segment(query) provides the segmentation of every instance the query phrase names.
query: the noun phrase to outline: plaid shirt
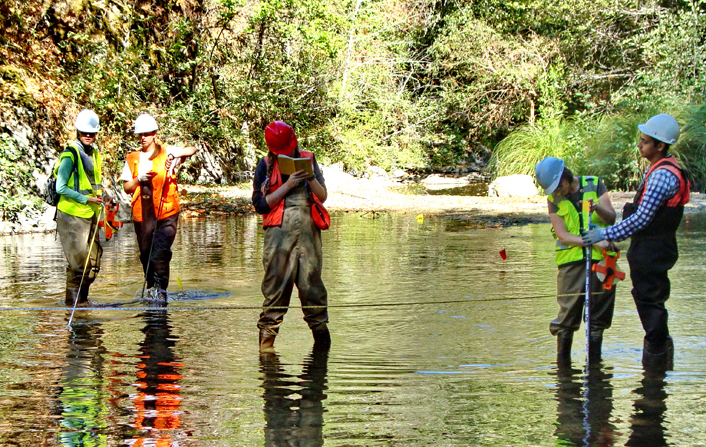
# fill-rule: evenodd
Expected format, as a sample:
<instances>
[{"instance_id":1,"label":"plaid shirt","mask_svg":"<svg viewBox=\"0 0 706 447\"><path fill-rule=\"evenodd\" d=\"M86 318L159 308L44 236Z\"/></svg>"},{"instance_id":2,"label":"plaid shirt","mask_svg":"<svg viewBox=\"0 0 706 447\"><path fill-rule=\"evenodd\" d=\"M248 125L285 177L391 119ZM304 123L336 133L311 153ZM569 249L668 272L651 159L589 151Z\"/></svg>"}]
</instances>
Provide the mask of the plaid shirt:
<instances>
[{"instance_id":1,"label":"plaid shirt","mask_svg":"<svg viewBox=\"0 0 706 447\"><path fill-rule=\"evenodd\" d=\"M619 223L604 229L604 235L606 240L613 241L621 241L626 239L637 232L645 228L652 220L656 212L659 207L678 193L680 186L679 178L666 169L657 169L650 176L644 196L635 213Z\"/></svg>"}]
</instances>

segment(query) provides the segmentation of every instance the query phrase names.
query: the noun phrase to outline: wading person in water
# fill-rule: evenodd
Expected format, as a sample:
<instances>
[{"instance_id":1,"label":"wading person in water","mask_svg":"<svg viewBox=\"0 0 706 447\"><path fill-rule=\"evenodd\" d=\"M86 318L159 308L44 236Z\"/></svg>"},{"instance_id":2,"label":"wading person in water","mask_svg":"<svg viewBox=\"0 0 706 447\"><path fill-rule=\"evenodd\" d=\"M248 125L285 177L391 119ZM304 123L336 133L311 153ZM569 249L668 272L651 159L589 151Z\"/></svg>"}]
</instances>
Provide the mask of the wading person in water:
<instances>
[{"instance_id":1,"label":"wading person in water","mask_svg":"<svg viewBox=\"0 0 706 447\"><path fill-rule=\"evenodd\" d=\"M68 264L66 271L66 304L70 306L88 303L89 286L93 283L100 268L102 249L99 239L96 235L104 201L101 183L101 157L95 145L96 135L100 128L99 117L91 110L83 110L77 116L75 123L77 138L61 154L54 171L56 179L56 189L60 197L57 207L57 229Z\"/></svg>"},{"instance_id":2,"label":"wading person in water","mask_svg":"<svg viewBox=\"0 0 706 447\"><path fill-rule=\"evenodd\" d=\"M157 306L167 306L167 290L169 282L170 262L172 255L171 247L175 239L179 214L178 190L174 170L181 163L183 158L189 157L196 153L196 148L192 146L182 147L164 145L157 137L158 126L154 118L146 113L136 118L134 132L140 138L141 150L132 152L128 155L121 175L124 191L132 196L132 216L137 237L146 285L150 292L148 296L156 301Z\"/></svg>"},{"instance_id":3,"label":"wading person in water","mask_svg":"<svg viewBox=\"0 0 706 447\"><path fill-rule=\"evenodd\" d=\"M555 243L556 262L558 267L557 286L557 299L560 309L557 318L550 323L550 332L557 337L557 362L561 365L569 364L573 335L579 328L584 314L586 268L585 245L581 237L581 231L586 229L589 222L589 215L582 210L582 201L591 201L590 223L600 227L605 227L615 222L616 213L611 203L607 189L601 180L594 176L576 176L565 166L563 160L552 157L547 157L537 164L535 172L538 183L543 187L548 197L548 206ZM608 290L604 288L596 273L592 272L591 276L589 361L600 361L603 331L611 326L615 299L615 286ZM594 265L604 259L603 250L609 248L607 241L593 246L591 252L591 261Z\"/></svg>"},{"instance_id":4,"label":"wading person in water","mask_svg":"<svg viewBox=\"0 0 706 447\"><path fill-rule=\"evenodd\" d=\"M313 194L321 203L327 199L327 193L323 176L313 154L299 149L293 128L283 122L276 121L268 125L265 131L265 138L269 151L268 156L258 163L255 174L252 201L257 212L263 215L264 238L263 261L265 273L261 288L264 296L263 311L258 322L260 352L271 352L288 307L294 284L297 288L305 320L312 331L316 347L327 348L331 345L328 327L327 292L321 277L322 259L321 231L312 217ZM281 175L277 155L285 155L297 158L310 158L313 166L313 174L310 178L303 169L288 175Z\"/></svg>"},{"instance_id":5,"label":"wading person in water","mask_svg":"<svg viewBox=\"0 0 706 447\"><path fill-rule=\"evenodd\" d=\"M685 204L689 202L690 186L675 157L668 153L670 146L678 141L680 130L675 118L667 114L659 114L651 118L644 124L637 125L642 135L637 146L642 157L651 163L639 187L632 203L626 204L623 210L623 220L619 223L604 229L597 229L586 232L582 239L587 243L596 243L603 240L620 241L632 237L627 255L633 287L632 294L645 332L642 361L645 368L672 368L674 348L668 329L668 314L665 304L670 294L670 283L668 272L678 260L676 233L682 218Z\"/></svg>"}]
</instances>

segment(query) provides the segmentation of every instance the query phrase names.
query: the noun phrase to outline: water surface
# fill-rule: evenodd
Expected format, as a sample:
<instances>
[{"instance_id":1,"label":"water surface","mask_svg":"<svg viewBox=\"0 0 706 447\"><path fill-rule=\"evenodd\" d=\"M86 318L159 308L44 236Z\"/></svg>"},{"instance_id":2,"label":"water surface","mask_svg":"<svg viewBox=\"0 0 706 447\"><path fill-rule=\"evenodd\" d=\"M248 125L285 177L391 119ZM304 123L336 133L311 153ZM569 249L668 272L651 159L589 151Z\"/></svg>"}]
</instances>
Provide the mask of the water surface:
<instances>
[{"instance_id":1,"label":"water surface","mask_svg":"<svg viewBox=\"0 0 706 447\"><path fill-rule=\"evenodd\" d=\"M329 292L333 346L329 352L315 352L300 309L290 309L276 343L276 355L259 356L256 325L260 303L262 232L256 216L221 219L181 219L172 265L171 302L167 312L132 308L77 311L71 331L65 328L70 312L47 308L62 307L65 260L53 233L0 237L0 306L19 308L0 312L0 445L35 446L163 445L168 446L452 446L582 445L685 446L706 445L706 394L704 386L706 350L704 255L706 251L706 219L689 215L679 231L681 258L671 274L670 327L676 343L675 369L663 375L644 375L640 362L643 333L630 294L628 281L618 285L614 326L605 333L603 365L586 375L581 331L575 339L572 368L556 369L554 340L547 328L557 311L552 243L548 224L483 230L448 220L427 218L420 224L413 215L384 215L375 219L353 213L334 215L332 229L324 232L324 279ZM142 286L134 236L129 226L105 246L102 269L90 295L99 304L130 303ZM505 248L507 261L497 254Z\"/></svg>"}]
</instances>

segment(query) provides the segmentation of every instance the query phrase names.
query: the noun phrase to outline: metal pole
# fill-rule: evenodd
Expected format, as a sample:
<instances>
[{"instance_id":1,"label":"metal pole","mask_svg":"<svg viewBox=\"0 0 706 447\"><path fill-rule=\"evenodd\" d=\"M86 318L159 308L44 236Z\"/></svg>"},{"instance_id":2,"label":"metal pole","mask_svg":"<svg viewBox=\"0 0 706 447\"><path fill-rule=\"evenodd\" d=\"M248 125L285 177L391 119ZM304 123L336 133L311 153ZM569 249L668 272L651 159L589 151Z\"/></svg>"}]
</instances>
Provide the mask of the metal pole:
<instances>
[{"instance_id":1,"label":"metal pole","mask_svg":"<svg viewBox=\"0 0 706 447\"><path fill-rule=\"evenodd\" d=\"M588 369L590 346L590 324L591 320L590 305L590 301L591 291L590 287L591 269L591 265L592 245L589 244L584 247L585 251L586 263L585 294L585 304L584 315L586 335L586 364ZM587 216L587 221L586 230L590 230L591 222L590 209L592 201L588 200L584 200L582 203L582 210Z\"/></svg>"}]
</instances>

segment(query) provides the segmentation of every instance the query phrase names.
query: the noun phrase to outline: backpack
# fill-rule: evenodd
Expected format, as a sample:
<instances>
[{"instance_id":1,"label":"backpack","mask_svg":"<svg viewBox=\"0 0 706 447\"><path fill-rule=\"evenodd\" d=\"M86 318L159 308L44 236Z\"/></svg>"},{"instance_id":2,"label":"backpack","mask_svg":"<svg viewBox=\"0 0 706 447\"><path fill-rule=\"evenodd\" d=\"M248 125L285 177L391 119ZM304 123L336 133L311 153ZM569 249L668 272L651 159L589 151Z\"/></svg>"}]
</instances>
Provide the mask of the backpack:
<instances>
[{"instance_id":1,"label":"backpack","mask_svg":"<svg viewBox=\"0 0 706 447\"><path fill-rule=\"evenodd\" d=\"M48 180L46 184L44 194L45 202L51 206L57 206L59 202L61 196L56 190L56 178L53 172L52 175ZM74 190L79 191L78 183L79 185L78 172L78 165L76 162L78 155L73 147L69 146L65 149L69 151L73 154L74 158L73 170L74 176ZM60 158L57 162L59 163Z\"/></svg>"}]
</instances>

